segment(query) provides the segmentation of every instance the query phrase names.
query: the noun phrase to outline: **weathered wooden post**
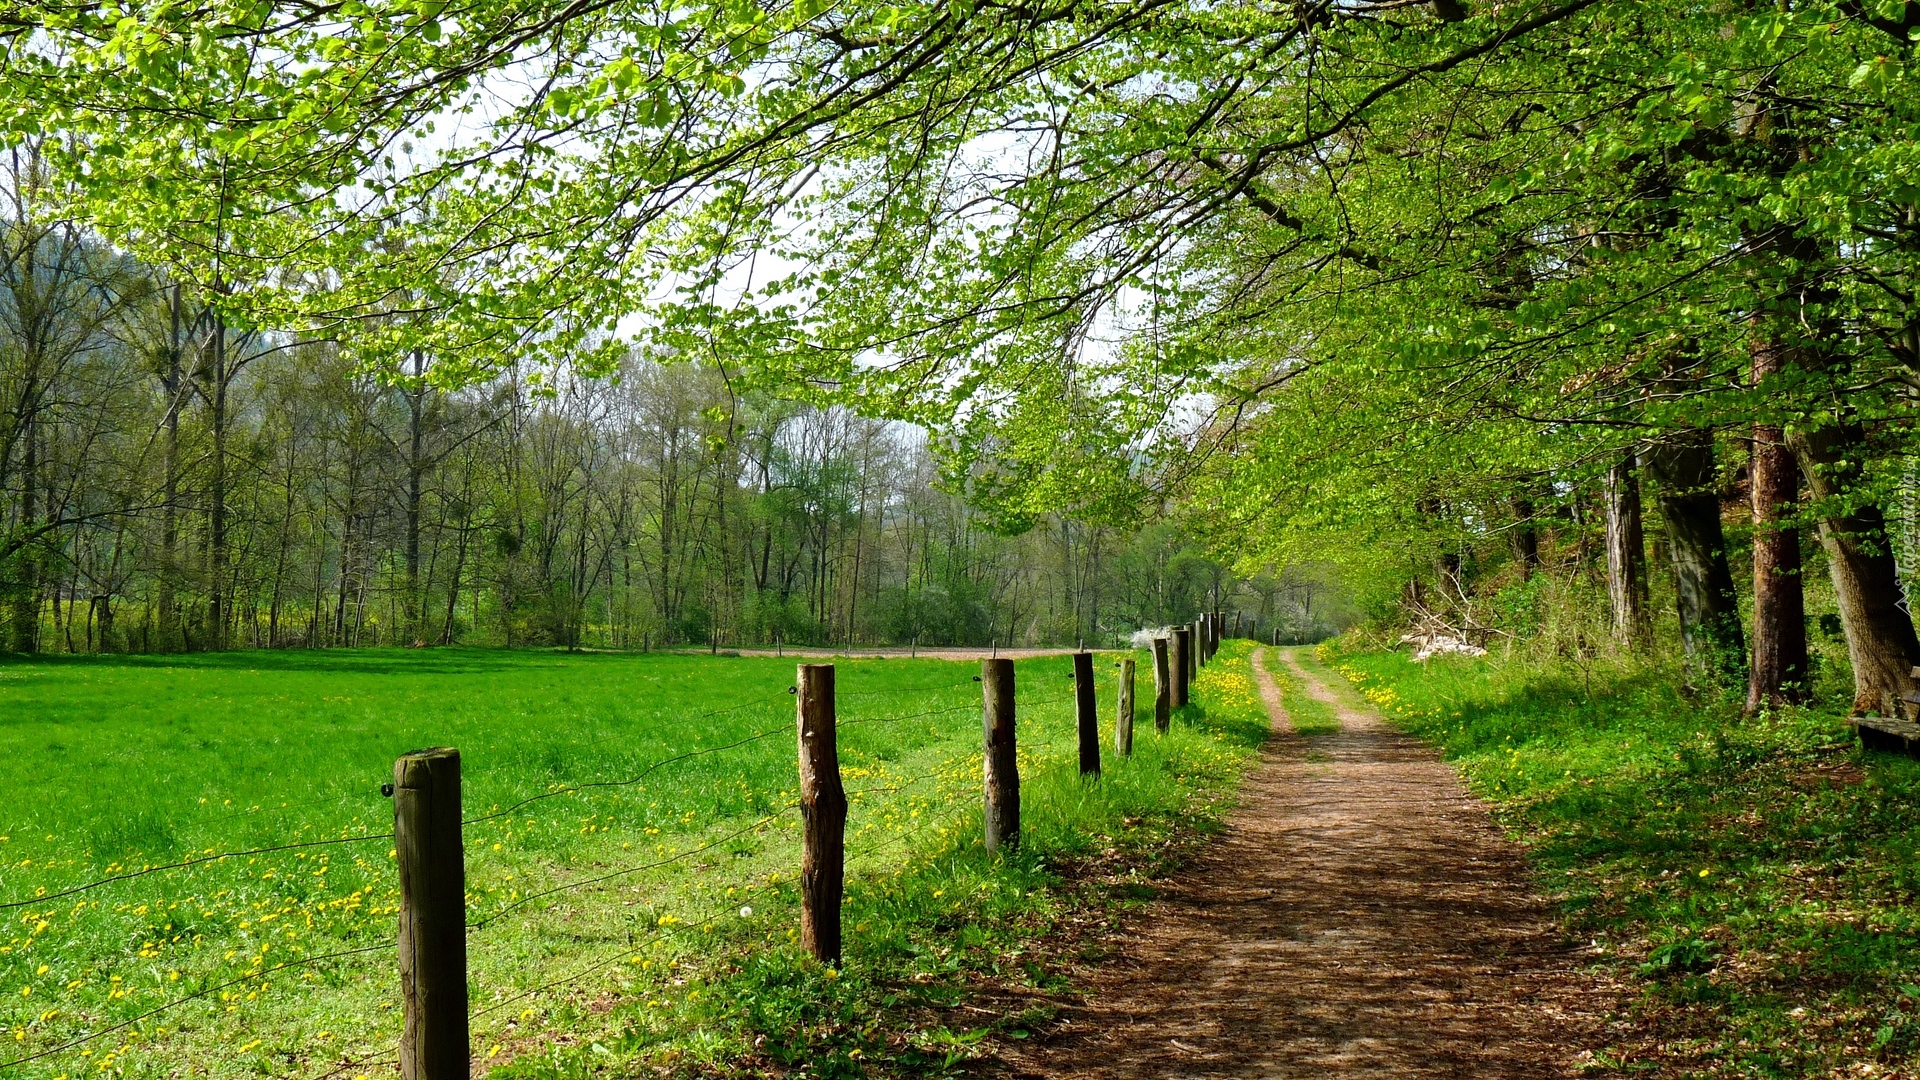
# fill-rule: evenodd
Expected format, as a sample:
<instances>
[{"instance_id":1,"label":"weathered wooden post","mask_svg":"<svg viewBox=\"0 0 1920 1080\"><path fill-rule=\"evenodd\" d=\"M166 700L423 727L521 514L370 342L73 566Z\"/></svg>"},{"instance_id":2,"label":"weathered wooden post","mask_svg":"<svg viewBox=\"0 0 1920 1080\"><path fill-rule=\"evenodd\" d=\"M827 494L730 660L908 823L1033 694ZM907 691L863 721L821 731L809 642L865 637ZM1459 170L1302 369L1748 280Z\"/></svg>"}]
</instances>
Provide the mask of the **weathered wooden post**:
<instances>
[{"instance_id":1,"label":"weathered wooden post","mask_svg":"<svg viewBox=\"0 0 1920 1080\"><path fill-rule=\"evenodd\" d=\"M1136 661L1129 657L1120 661L1120 672L1117 699L1116 732L1116 751L1122 756L1130 756L1133 748Z\"/></svg>"},{"instance_id":2,"label":"weathered wooden post","mask_svg":"<svg viewBox=\"0 0 1920 1080\"><path fill-rule=\"evenodd\" d=\"M1080 772L1082 776L1098 777L1101 771L1095 686L1091 653L1082 651L1073 654L1073 666L1076 694Z\"/></svg>"},{"instance_id":3,"label":"weathered wooden post","mask_svg":"<svg viewBox=\"0 0 1920 1080\"><path fill-rule=\"evenodd\" d=\"M1238 638L1242 636L1242 632L1243 612L1237 610L1234 614L1233 633L1233 637Z\"/></svg>"},{"instance_id":4,"label":"weathered wooden post","mask_svg":"<svg viewBox=\"0 0 1920 1080\"><path fill-rule=\"evenodd\" d=\"M796 686L803 847L801 871L801 945L817 959L832 965L841 957L841 905L844 888L844 831L849 807L838 764L833 664L802 664L798 666Z\"/></svg>"},{"instance_id":5,"label":"weathered wooden post","mask_svg":"<svg viewBox=\"0 0 1920 1080\"><path fill-rule=\"evenodd\" d=\"M395 761L392 791L400 898L398 945L404 1027L399 1046L400 1071L405 1080L468 1080L470 1069L464 870L460 757L457 749L440 747L407 753Z\"/></svg>"},{"instance_id":6,"label":"weathered wooden post","mask_svg":"<svg viewBox=\"0 0 1920 1080\"><path fill-rule=\"evenodd\" d=\"M1277 624L1272 631L1272 645L1277 648L1280 644L1280 640L1281 632L1280 628Z\"/></svg>"},{"instance_id":7,"label":"weathered wooden post","mask_svg":"<svg viewBox=\"0 0 1920 1080\"><path fill-rule=\"evenodd\" d=\"M1171 645L1171 707L1180 708L1189 704L1190 683L1193 675L1193 632L1190 626L1174 627Z\"/></svg>"},{"instance_id":8,"label":"weathered wooden post","mask_svg":"<svg viewBox=\"0 0 1920 1080\"><path fill-rule=\"evenodd\" d=\"M1169 730L1172 692L1169 659L1169 643L1166 637L1152 638L1152 650L1156 691L1155 710L1155 727L1157 732L1164 734Z\"/></svg>"},{"instance_id":9,"label":"weathered wooden post","mask_svg":"<svg viewBox=\"0 0 1920 1080\"><path fill-rule=\"evenodd\" d=\"M1205 621L1204 617L1196 619L1191 625L1192 645L1189 651L1190 663L1189 679L1197 678L1200 668L1204 666L1207 660L1205 645Z\"/></svg>"},{"instance_id":10,"label":"weathered wooden post","mask_svg":"<svg viewBox=\"0 0 1920 1080\"><path fill-rule=\"evenodd\" d=\"M982 665L984 754L984 845L989 854L1004 846L1011 850L1018 845L1020 822L1019 779L1017 769L1015 715L1016 706L1014 665L1012 659L983 659Z\"/></svg>"}]
</instances>

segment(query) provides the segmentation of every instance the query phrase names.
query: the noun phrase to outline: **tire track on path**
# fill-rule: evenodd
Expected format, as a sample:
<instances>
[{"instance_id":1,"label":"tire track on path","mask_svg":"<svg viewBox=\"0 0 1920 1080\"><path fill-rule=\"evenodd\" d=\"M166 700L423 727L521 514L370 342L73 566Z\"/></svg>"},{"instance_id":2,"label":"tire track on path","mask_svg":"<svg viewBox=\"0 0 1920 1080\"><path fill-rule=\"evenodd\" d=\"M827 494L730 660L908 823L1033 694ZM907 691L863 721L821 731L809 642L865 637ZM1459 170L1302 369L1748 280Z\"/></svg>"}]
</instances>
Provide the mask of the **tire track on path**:
<instances>
[{"instance_id":1,"label":"tire track on path","mask_svg":"<svg viewBox=\"0 0 1920 1080\"><path fill-rule=\"evenodd\" d=\"M1621 999L1565 940L1532 887L1520 852L1432 750L1334 693L1290 652L1263 648L1254 654L1255 673L1275 727L1224 831L1107 945L1126 958L1079 973L1089 993L1051 1038L1002 1053L1003 1075L1046 1078L1383 1077L1537 1078L1598 1074L1580 1069L1584 1049L1604 1044L1606 1017ZM1308 696L1332 705L1341 725L1333 734L1300 736L1289 721L1281 690L1265 666L1277 653Z\"/></svg>"}]
</instances>

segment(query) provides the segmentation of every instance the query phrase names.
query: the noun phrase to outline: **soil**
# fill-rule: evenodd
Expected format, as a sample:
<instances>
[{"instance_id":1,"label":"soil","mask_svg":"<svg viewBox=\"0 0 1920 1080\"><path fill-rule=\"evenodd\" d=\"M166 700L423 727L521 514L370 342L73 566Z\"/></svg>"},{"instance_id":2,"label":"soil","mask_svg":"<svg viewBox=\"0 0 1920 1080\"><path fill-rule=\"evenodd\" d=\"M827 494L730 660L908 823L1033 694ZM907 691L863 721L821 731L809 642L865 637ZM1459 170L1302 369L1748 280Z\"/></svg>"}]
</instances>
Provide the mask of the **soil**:
<instances>
[{"instance_id":1,"label":"soil","mask_svg":"<svg viewBox=\"0 0 1920 1080\"><path fill-rule=\"evenodd\" d=\"M1256 652L1255 667L1275 728L1222 836L1204 848L1105 944L1122 957L1077 972L1086 992L1051 1031L1000 1049L992 1074L1021 1078L1378 1077L1538 1078L1606 1075L1588 1049L1606 1045L1608 1022L1624 1005L1621 989L1591 967L1596 957L1567 940L1532 885L1521 852L1432 750L1336 694L1285 651ZM1281 657L1312 696L1336 706L1338 732L1302 737L1289 724L1280 691L1264 665Z\"/></svg>"}]
</instances>

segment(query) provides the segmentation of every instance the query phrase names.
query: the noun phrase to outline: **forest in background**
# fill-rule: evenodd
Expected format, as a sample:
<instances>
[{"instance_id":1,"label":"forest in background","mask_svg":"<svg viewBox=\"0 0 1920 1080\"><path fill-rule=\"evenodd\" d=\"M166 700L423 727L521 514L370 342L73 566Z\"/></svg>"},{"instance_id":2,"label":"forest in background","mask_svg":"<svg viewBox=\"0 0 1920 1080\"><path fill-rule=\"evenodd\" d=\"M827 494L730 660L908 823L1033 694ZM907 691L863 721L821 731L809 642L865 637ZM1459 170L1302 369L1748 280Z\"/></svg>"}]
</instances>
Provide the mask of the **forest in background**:
<instances>
[{"instance_id":1,"label":"forest in background","mask_svg":"<svg viewBox=\"0 0 1920 1080\"><path fill-rule=\"evenodd\" d=\"M1245 612L1249 632L1317 639L1350 617L1315 569L1236 577L1171 523L1107 526L1055 515L1007 529L954 495L921 428L731 387L724 364L627 359L609 373L515 365L478 384L442 389L418 349L389 370L358 369L328 342L228 326L199 293L116 253L77 223L35 215L33 161L15 154L0 232L0 546L5 649L88 652L433 644L556 645L639 649L670 646L1103 643L1216 608Z\"/></svg>"}]
</instances>

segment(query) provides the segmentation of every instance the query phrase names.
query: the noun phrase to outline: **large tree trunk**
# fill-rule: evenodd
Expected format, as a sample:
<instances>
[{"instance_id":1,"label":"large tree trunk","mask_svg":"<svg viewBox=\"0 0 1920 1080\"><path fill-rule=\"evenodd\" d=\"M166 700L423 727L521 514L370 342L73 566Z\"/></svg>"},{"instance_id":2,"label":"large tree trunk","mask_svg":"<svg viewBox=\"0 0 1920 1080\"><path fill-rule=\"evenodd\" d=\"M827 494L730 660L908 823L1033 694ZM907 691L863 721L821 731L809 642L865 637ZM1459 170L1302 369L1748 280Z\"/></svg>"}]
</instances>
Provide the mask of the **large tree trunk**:
<instances>
[{"instance_id":1,"label":"large tree trunk","mask_svg":"<svg viewBox=\"0 0 1920 1080\"><path fill-rule=\"evenodd\" d=\"M1640 464L1657 482L1657 501L1666 527L1680 626L1689 669L1696 675L1730 679L1744 675L1746 652L1739 608L1727 556L1719 495L1716 491L1712 433L1704 429L1689 429L1671 433L1646 447Z\"/></svg>"},{"instance_id":2,"label":"large tree trunk","mask_svg":"<svg viewBox=\"0 0 1920 1080\"><path fill-rule=\"evenodd\" d=\"M1749 482L1754 525L1753 548L1754 593L1752 658L1746 707L1748 713L1806 700L1809 664L1799 530L1791 524L1798 498L1799 470L1779 425L1755 423ZM1783 368L1787 349L1775 341L1761 341L1753 349L1753 374L1756 385Z\"/></svg>"},{"instance_id":3,"label":"large tree trunk","mask_svg":"<svg viewBox=\"0 0 1920 1080\"><path fill-rule=\"evenodd\" d=\"M1604 481L1606 554L1608 570L1608 589L1614 640L1632 649L1645 649L1651 642L1648 587L1642 502L1633 455L1628 452L1610 467Z\"/></svg>"},{"instance_id":4,"label":"large tree trunk","mask_svg":"<svg viewBox=\"0 0 1920 1080\"><path fill-rule=\"evenodd\" d=\"M1847 639L1855 686L1854 713L1878 712L1890 716L1903 715L1902 697L1916 690L1913 667L1920 662L1920 643L1910 616L1900 608L1901 586L1882 511L1871 503L1856 501L1861 462L1866 451L1864 429L1857 423L1840 421L1814 430L1796 430L1787 437L1803 468L1810 493L1820 506L1819 536L1826 555Z\"/></svg>"}]
</instances>

